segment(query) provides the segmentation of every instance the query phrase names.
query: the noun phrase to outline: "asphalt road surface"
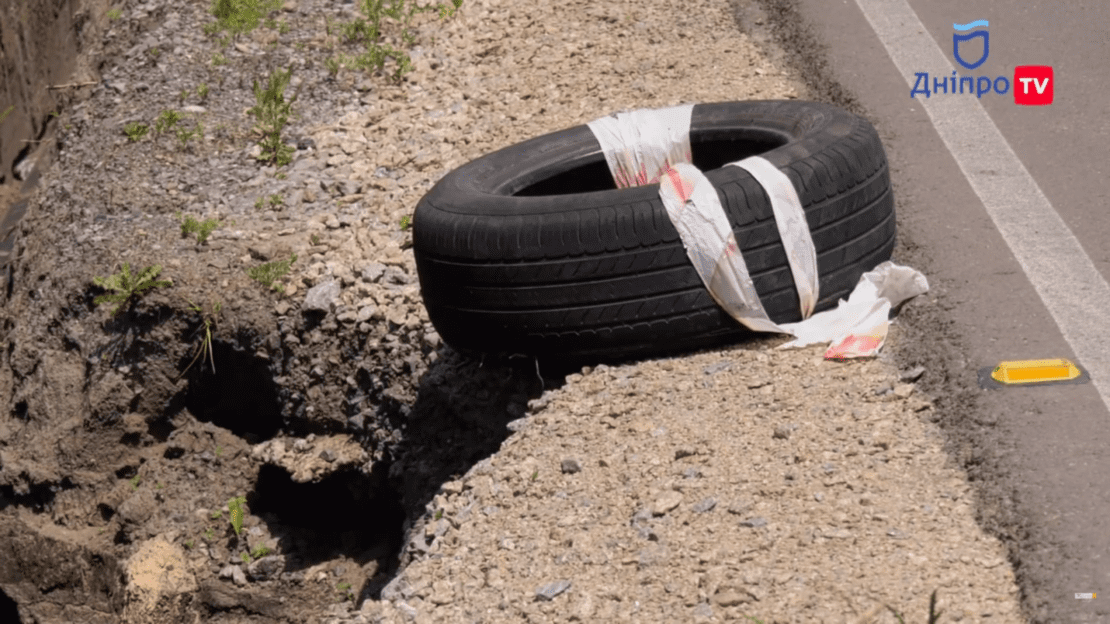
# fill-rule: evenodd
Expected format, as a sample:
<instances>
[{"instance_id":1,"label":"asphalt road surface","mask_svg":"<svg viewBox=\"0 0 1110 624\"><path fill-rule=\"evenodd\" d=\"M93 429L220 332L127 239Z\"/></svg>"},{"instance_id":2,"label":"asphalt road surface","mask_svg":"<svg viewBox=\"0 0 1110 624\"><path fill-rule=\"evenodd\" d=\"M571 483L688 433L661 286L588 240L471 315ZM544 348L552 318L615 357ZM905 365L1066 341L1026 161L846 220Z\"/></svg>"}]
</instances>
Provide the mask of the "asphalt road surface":
<instances>
[{"instance_id":1,"label":"asphalt road surface","mask_svg":"<svg viewBox=\"0 0 1110 624\"><path fill-rule=\"evenodd\" d=\"M930 369L924 388L939 396L952 451L974 480L982 502L981 523L1010 546L1027 613L1035 623L1110 622L1110 371L1110 180L1110 111L1106 64L1110 56L1110 2L1029 3L1015 0L764 0L773 30L822 97L863 111L880 129L892 164L900 231L895 260L923 271L930 281L933 306L912 304L918 311L903 314L903 322L915 340L898 358L923 363ZM990 390L979 388L977 371L1006 360L1070 358L1090 373L1090 383ZM1015 103L1015 66L1052 65L1053 80L1026 81L1032 93L1038 85L1055 90L1051 105L1026 106ZM971 70L955 59L953 36L988 31L988 58ZM949 83L955 69L957 77L990 77L992 93L933 92L938 80ZM960 59L971 65L982 56L982 36L959 43ZM919 73L928 73L929 97L911 95ZM1010 85L1006 94L994 93L995 79L1005 76ZM959 30L980 19L989 24Z\"/></svg>"}]
</instances>

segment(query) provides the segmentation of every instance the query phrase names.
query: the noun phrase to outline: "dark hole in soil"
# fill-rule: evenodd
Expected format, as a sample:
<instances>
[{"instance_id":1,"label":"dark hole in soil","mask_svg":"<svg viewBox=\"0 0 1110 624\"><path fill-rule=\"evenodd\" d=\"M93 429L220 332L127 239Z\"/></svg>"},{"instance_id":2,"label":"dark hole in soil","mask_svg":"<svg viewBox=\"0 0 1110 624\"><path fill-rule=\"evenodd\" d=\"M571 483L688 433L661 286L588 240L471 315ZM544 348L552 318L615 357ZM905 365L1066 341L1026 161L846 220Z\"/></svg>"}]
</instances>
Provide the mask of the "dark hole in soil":
<instances>
[{"instance_id":1,"label":"dark hole in soil","mask_svg":"<svg viewBox=\"0 0 1110 624\"><path fill-rule=\"evenodd\" d=\"M32 484L26 494L17 494L12 486L6 486L0 487L0 510L10 504L28 508L37 513L46 512L53 504L57 492L64 491L76 487L68 476L62 479L60 483L43 482Z\"/></svg>"},{"instance_id":2,"label":"dark hole in soil","mask_svg":"<svg viewBox=\"0 0 1110 624\"><path fill-rule=\"evenodd\" d=\"M185 407L200 421L209 422L226 429L253 444L273 437L279 430L281 422L277 391L266 360L235 349L229 345L213 341L213 349L216 371L212 370L210 362L197 360L190 371L191 379L184 398ZM185 361L180 367L188 366L189 361Z\"/></svg>"},{"instance_id":3,"label":"dark hole in soil","mask_svg":"<svg viewBox=\"0 0 1110 624\"><path fill-rule=\"evenodd\" d=\"M181 458L184 455L185 451L182 447L171 447L167 448L163 455L165 459L170 459L172 460Z\"/></svg>"},{"instance_id":4,"label":"dark hole in soil","mask_svg":"<svg viewBox=\"0 0 1110 624\"><path fill-rule=\"evenodd\" d=\"M26 401L21 400L16 403L13 409L12 415L16 418L27 421L28 405Z\"/></svg>"},{"instance_id":5,"label":"dark hole in soil","mask_svg":"<svg viewBox=\"0 0 1110 624\"><path fill-rule=\"evenodd\" d=\"M19 613L17 603L0 588L0 622L16 624L21 624L22 620Z\"/></svg>"},{"instance_id":6,"label":"dark hole in soil","mask_svg":"<svg viewBox=\"0 0 1110 624\"><path fill-rule=\"evenodd\" d=\"M117 478L122 479L128 479L134 477L137 473L138 467L136 466L126 465L116 470L115 474Z\"/></svg>"},{"instance_id":7,"label":"dark hole in soil","mask_svg":"<svg viewBox=\"0 0 1110 624\"><path fill-rule=\"evenodd\" d=\"M701 136L696 132L691 132L691 149L694 165L703 172L716 169L728 163L768 152L787 143L787 138L771 132L748 131L734 134L726 139ZM516 196L537 196L562 195L614 190L616 186L603 154L598 153L588 161L568 170L554 170L541 179L512 194Z\"/></svg>"},{"instance_id":8,"label":"dark hole in soil","mask_svg":"<svg viewBox=\"0 0 1110 624\"><path fill-rule=\"evenodd\" d=\"M333 473L318 483L295 483L284 469L268 464L259 469L255 490L248 498L248 504L253 513L269 520L271 532L279 539L280 550L287 556L287 565L292 569L300 569L344 555L361 565L377 559L381 572L394 568L403 539L403 524L405 515L398 496L385 486L389 465L378 464L369 477L354 469Z\"/></svg>"},{"instance_id":9,"label":"dark hole in soil","mask_svg":"<svg viewBox=\"0 0 1110 624\"><path fill-rule=\"evenodd\" d=\"M116 514L115 510L110 506L101 502L97 507L99 513L103 520L108 521Z\"/></svg>"}]
</instances>

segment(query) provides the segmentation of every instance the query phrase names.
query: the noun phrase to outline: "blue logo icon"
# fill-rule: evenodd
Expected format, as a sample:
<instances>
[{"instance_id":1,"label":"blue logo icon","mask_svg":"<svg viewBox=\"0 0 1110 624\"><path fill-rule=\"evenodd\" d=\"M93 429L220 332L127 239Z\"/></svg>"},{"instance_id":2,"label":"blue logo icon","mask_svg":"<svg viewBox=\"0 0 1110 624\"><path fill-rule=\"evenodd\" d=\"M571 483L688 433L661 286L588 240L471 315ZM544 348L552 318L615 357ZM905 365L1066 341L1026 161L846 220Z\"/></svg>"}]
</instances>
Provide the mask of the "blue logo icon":
<instances>
[{"instance_id":1,"label":"blue logo icon","mask_svg":"<svg viewBox=\"0 0 1110 624\"><path fill-rule=\"evenodd\" d=\"M953 56L958 63L969 70L975 69L985 62L989 53L989 34L987 30L983 30L964 35L953 33ZM982 38L982 55L976 62L969 63L964 60L960 53L960 43L973 39L976 38ZM978 27L988 27L990 23L986 20L977 20L966 24L953 24L954 28L959 31L965 32Z\"/></svg>"}]
</instances>

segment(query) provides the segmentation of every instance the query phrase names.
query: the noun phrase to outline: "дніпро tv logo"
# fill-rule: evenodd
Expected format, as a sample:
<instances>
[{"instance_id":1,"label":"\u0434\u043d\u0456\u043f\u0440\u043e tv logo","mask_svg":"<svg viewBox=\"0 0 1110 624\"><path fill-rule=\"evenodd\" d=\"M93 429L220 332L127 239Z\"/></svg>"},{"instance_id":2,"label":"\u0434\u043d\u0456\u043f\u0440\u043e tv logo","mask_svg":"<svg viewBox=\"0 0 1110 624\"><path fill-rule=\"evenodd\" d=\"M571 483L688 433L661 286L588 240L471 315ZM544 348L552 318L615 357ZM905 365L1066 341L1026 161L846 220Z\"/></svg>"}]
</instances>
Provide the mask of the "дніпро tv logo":
<instances>
[{"instance_id":1,"label":"\u0434\u043d\u0456\u043f\u0440\u043e tv logo","mask_svg":"<svg viewBox=\"0 0 1110 624\"><path fill-rule=\"evenodd\" d=\"M1040 66L1026 65L1015 67L1013 83L1014 102L1020 105L1047 105L1053 103L1053 70L1051 66ZM968 34L953 33L953 58L964 68L972 70L982 65L989 55L989 32L985 29L990 23L986 20L977 20L964 25L953 24L955 31L967 32L982 26L985 30L976 30ZM982 38L982 54L976 61L969 63L961 55L960 44L978 38Z\"/></svg>"},{"instance_id":2,"label":"\u0434\u043d\u0456\u043f\u0440\u043e tv logo","mask_svg":"<svg viewBox=\"0 0 1110 624\"><path fill-rule=\"evenodd\" d=\"M1013 76L1014 102L1020 105L1047 105L1052 103L1054 98L1054 76L1052 66L1024 65L1015 67ZM978 20L965 24L952 24L957 32L953 34L953 59L966 70L975 70L985 63L989 55L989 33L986 29L989 25L988 20ZM955 70L948 78L934 77L932 93L973 93L980 98L991 91L1004 96L1012 84L1006 76L999 76L993 80L987 76L959 76ZM929 77L928 72L915 72L916 82L911 91L911 98L921 93L930 98ZM967 54L974 51L961 50L961 44L967 44L965 48L974 48L974 40L981 40L981 52L977 58L967 60Z\"/></svg>"}]
</instances>

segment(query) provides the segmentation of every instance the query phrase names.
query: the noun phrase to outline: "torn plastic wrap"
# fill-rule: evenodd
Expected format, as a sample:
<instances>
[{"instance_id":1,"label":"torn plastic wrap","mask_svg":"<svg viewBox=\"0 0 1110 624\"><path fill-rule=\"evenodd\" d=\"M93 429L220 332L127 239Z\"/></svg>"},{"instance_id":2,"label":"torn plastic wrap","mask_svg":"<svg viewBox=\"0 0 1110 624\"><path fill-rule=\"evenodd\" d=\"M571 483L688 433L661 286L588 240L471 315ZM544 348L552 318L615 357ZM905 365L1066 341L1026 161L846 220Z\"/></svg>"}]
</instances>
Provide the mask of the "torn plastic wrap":
<instances>
[{"instance_id":1,"label":"torn plastic wrap","mask_svg":"<svg viewBox=\"0 0 1110 624\"><path fill-rule=\"evenodd\" d=\"M745 169L761 184L768 195L798 293L803 322L779 325L769 319L756 291L715 188L705 175L692 165L689 131L693 104L662 109L644 109L600 118L588 124L601 146L618 189L660 182L660 197L690 259L713 299L732 317L753 331L790 334L797 339L782 347L801 347L820 342L832 342L824 357L834 359L874 356L885 342L891 309L929 289L925 277L914 269L885 262L863 276L856 288L836 309L812 315L820 295L816 254L801 202L787 175L765 159L755 156L727 164Z\"/></svg>"}]
</instances>

